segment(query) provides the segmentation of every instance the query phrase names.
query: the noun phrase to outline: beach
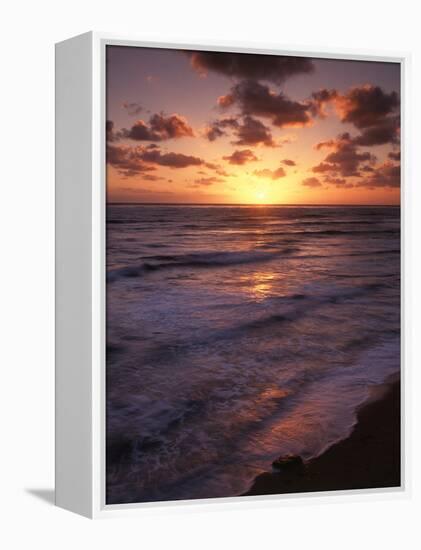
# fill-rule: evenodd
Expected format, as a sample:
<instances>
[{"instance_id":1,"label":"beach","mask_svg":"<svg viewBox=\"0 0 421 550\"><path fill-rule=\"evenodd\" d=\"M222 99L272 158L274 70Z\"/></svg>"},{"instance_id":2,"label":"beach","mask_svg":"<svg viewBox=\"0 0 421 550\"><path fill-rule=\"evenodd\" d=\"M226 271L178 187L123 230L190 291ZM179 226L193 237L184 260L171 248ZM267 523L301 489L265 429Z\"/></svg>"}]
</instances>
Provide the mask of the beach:
<instances>
[{"instance_id":1,"label":"beach","mask_svg":"<svg viewBox=\"0 0 421 550\"><path fill-rule=\"evenodd\" d=\"M400 381L395 381L376 388L375 393L359 410L355 427L349 437L333 445L318 457L301 466L300 465L275 472L266 472L257 477L252 486L246 495L260 495L360 489L399 487L401 483L400 454Z\"/></svg>"}]
</instances>

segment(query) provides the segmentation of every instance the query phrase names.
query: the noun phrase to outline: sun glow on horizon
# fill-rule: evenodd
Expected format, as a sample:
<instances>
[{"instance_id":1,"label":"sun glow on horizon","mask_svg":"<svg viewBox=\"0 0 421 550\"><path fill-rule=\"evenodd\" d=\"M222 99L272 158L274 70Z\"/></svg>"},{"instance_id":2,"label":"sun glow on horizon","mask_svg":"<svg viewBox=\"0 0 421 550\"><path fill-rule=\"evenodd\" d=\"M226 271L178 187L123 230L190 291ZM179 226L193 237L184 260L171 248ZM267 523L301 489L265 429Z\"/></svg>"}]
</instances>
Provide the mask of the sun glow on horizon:
<instances>
[{"instance_id":1,"label":"sun glow on horizon","mask_svg":"<svg viewBox=\"0 0 421 550\"><path fill-rule=\"evenodd\" d=\"M260 190L256 192L256 202L259 204L266 204L267 202L268 197L267 192L263 190Z\"/></svg>"}]
</instances>

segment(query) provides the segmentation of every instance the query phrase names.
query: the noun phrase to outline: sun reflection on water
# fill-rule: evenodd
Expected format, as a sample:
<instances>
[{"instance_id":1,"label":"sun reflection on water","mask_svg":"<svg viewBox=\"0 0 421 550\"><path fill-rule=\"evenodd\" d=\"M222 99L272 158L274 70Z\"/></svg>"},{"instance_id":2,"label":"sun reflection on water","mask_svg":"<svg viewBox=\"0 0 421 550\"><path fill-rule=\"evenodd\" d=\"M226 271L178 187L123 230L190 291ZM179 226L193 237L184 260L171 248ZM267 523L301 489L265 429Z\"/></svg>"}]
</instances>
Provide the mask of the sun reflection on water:
<instances>
[{"instance_id":1,"label":"sun reflection on water","mask_svg":"<svg viewBox=\"0 0 421 550\"><path fill-rule=\"evenodd\" d=\"M257 271L244 278L244 282L248 283L248 291L252 296L256 300L261 301L263 300L272 294L275 281L275 273L272 271L262 271Z\"/></svg>"}]
</instances>

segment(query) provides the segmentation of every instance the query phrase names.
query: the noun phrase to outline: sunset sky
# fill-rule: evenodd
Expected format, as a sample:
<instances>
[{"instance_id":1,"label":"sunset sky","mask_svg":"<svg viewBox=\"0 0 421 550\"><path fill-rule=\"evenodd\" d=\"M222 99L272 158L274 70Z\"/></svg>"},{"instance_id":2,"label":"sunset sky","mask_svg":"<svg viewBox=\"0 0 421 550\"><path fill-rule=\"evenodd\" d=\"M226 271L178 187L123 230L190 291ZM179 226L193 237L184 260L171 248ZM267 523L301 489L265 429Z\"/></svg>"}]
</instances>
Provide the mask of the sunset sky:
<instances>
[{"instance_id":1,"label":"sunset sky","mask_svg":"<svg viewBox=\"0 0 421 550\"><path fill-rule=\"evenodd\" d=\"M400 170L400 64L291 57L107 46L107 192L109 202L272 204L399 204Z\"/></svg>"}]
</instances>

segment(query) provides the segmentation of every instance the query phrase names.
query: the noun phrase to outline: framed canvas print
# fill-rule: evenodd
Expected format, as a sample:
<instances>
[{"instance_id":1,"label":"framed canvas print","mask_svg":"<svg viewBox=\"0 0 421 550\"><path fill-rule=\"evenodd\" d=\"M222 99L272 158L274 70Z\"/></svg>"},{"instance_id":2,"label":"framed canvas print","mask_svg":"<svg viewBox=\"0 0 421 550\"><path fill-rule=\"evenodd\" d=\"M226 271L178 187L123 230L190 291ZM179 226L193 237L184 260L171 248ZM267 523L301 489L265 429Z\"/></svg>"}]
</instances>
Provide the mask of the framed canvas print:
<instances>
[{"instance_id":1,"label":"framed canvas print","mask_svg":"<svg viewBox=\"0 0 421 550\"><path fill-rule=\"evenodd\" d=\"M56 501L61 506L93 518L129 507L182 502L245 502L263 496L274 498L291 495L405 490L404 452L402 300L401 296L404 162L405 57L220 45L154 44L88 33L56 45L56 246L57 268L56 330Z\"/></svg>"}]
</instances>

